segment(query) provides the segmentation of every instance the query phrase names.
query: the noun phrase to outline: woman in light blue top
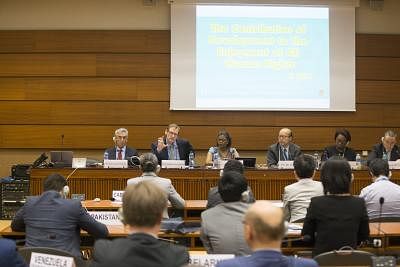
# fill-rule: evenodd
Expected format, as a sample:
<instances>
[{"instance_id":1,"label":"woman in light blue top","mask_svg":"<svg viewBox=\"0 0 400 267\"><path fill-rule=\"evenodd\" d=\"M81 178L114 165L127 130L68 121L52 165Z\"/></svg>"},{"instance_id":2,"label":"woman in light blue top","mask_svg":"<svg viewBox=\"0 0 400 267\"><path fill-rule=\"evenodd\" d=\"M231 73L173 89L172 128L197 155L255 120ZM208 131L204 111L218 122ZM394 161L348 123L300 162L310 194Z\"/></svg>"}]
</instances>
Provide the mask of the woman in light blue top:
<instances>
[{"instance_id":1,"label":"woman in light blue top","mask_svg":"<svg viewBox=\"0 0 400 267\"><path fill-rule=\"evenodd\" d=\"M232 140L228 132L224 130L222 130L218 132L216 142L216 146L210 148L207 154L206 163L208 165L212 164L214 159L234 159L239 157L239 154L235 148L231 147L232 143Z\"/></svg>"}]
</instances>

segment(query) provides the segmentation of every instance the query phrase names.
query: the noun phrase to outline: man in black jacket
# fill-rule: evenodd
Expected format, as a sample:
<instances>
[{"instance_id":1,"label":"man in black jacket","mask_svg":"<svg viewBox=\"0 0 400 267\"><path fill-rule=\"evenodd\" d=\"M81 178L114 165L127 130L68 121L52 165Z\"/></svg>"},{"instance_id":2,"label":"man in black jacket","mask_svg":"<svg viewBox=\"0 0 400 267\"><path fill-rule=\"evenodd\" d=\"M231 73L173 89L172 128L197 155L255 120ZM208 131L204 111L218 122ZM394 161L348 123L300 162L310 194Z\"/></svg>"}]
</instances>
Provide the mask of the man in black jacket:
<instances>
[{"instance_id":1,"label":"man in black jacket","mask_svg":"<svg viewBox=\"0 0 400 267\"><path fill-rule=\"evenodd\" d=\"M399 148L396 144L396 141L397 135L394 131L390 130L387 130L381 139L381 143L374 145L371 152L369 153L368 158L368 165L373 159L377 158L381 158L387 161L395 161L399 159L400 157L400 153Z\"/></svg>"},{"instance_id":2,"label":"man in black jacket","mask_svg":"<svg viewBox=\"0 0 400 267\"><path fill-rule=\"evenodd\" d=\"M123 222L127 227L129 234L126 238L122 238L111 240L100 240L95 243L92 266L95 267L107 267L112 266L116 267L141 266L164 267L176 267L186 265L190 259L186 248L158 239L157 234L159 233L163 211L167 206L167 197L165 192L153 183L149 181L145 181L137 184L132 184L127 187L123 196L122 210Z\"/></svg>"}]
</instances>

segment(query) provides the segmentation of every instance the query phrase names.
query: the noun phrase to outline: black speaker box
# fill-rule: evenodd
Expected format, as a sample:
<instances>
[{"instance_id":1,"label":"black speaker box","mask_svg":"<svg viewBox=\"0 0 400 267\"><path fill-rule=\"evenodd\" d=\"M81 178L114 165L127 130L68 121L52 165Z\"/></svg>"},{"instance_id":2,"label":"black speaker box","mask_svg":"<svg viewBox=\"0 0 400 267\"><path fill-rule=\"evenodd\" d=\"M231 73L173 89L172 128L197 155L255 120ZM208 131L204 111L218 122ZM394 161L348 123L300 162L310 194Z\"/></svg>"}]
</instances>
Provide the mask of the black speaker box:
<instances>
[{"instance_id":1,"label":"black speaker box","mask_svg":"<svg viewBox=\"0 0 400 267\"><path fill-rule=\"evenodd\" d=\"M12 178L17 180L21 179L25 180L29 179L30 175L30 169L31 165L29 164L19 164L17 165L13 165L11 169L12 177Z\"/></svg>"}]
</instances>

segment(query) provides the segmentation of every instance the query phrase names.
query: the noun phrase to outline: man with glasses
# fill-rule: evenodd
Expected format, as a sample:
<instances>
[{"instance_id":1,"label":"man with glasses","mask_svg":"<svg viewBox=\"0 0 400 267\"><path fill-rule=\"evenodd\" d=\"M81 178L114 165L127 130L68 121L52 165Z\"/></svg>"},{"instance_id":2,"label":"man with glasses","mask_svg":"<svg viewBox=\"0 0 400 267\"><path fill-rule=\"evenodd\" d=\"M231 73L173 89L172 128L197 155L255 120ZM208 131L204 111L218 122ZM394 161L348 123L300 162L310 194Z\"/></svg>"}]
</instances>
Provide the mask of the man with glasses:
<instances>
[{"instance_id":1,"label":"man with glasses","mask_svg":"<svg viewBox=\"0 0 400 267\"><path fill-rule=\"evenodd\" d=\"M268 167L272 168L277 167L279 161L292 161L298 156L302 154L300 147L292 142L293 136L292 131L288 128L282 128L279 132L278 138L278 142L270 146L267 153L267 161Z\"/></svg>"},{"instance_id":2,"label":"man with glasses","mask_svg":"<svg viewBox=\"0 0 400 267\"><path fill-rule=\"evenodd\" d=\"M397 135L394 131L390 130L388 130L381 139L381 143L374 145L371 152L369 153L368 158L368 166L372 160L376 158L380 158L387 161L395 161L399 159L400 157L400 152L398 146L396 145L396 141Z\"/></svg>"},{"instance_id":3,"label":"man with glasses","mask_svg":"<svg viewBox=\"0 0 400 267\"><path fill-rule=\"evenodd\" d=\"M184 139L178 138L180 128L177 124L173 123L168 126L165 130L164 136L158 138L156 142L151 145L152 153L156 155L160 165L162 160L185 160L186 164L190 163L189 162L189 156L190 152L194 152L193 148L189 141Z\"/></svg>"},{"instance_id":4,"label":"man with glasses","mask_svg":"<svg viewBox=\"0 0 400 267\"><path fill-rule=\"evenodd\" d=\"M127 159L133 156L138 156L138 153L136 149L127 147L128 137L128 130L124 128L120 128L116 130L115 131L113 138L112 138L115 144L115 147L109 148L106 150L107 156L108 154L108 159L115 160L122 160Z\"/></svg>"}]
</instances>

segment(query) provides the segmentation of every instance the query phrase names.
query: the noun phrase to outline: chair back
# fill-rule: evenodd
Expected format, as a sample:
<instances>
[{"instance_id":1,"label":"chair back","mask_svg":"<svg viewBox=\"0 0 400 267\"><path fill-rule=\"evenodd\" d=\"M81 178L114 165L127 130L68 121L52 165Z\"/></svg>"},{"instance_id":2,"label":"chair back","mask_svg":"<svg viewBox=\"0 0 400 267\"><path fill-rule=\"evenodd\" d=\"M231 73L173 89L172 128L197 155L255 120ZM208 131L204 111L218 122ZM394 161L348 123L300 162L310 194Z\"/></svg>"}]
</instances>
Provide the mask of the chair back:
<instances>
[{"instance_id":1,"label":"chair back","mask_svg":"<svg viewBox=\"0 0 400 267\"><path fill-rule=\"evenodd\" d=\"M313 258L320 266L372 266L372 259L371 257L376 255L365 251L355 250L352 248L347 246L337 250L323 253L318 255Z\"/></svg>"},{"instance_id":2,"label":"chair back","mask_svg":"<svg viewBox=\"0 0 400 267\"><path fill-rule=\"evenodd\" d=\"M400 222L400 217L377 217L379 218L374 218L369 220L369 222Z\"/></svg>"},{"instance_id":3,"label":"chair back","mask_svg":"<svg viewBox=\"0 0 400 267\"><path fill-rule=\"evenodd\" d=\"M88 261L84 261L83 259L79 259L73 256L70 252L59 249L44 247L23 247L18 250L19 253L23 258L27 264L29 264L31 259L31 256L32 252L47 254L74 258L75 263L76 267L85 267L89 266Z\"/></svg>"}]
</instances>

